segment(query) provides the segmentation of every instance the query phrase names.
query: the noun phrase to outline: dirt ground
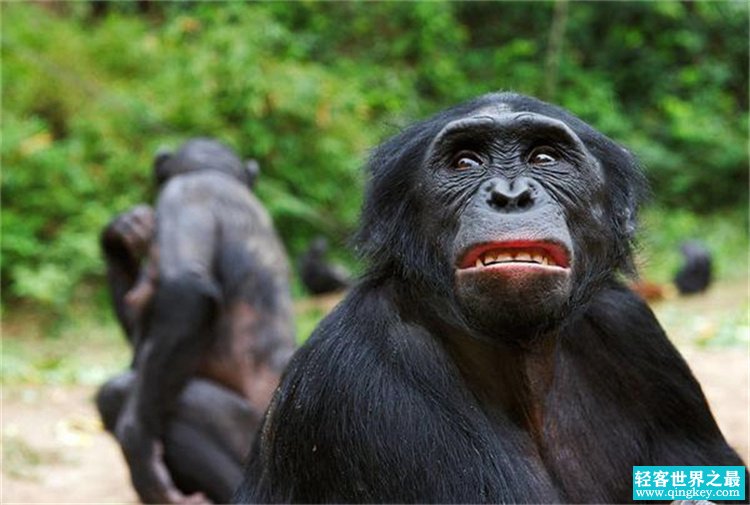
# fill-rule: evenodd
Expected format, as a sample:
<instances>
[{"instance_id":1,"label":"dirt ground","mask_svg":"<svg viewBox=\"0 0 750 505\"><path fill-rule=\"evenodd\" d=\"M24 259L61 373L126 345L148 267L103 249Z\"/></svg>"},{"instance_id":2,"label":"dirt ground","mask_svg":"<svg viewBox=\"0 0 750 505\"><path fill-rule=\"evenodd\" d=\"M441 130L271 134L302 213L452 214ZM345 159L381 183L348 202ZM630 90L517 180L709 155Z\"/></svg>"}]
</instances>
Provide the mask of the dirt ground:
<instances>
[{"instance_id":1,"label":"dirt ground","mask_svg":"<svg viewBox=\"0 0 750 505\"><path fill-rule=\"evenodd\" d=\"M136 495L130 486L128 473L119 449L109 435L103 431L92 401L94 387L37 386L21 388L3 388L3 434L2 503L138 503Z\"/></svg>"},{"instance_id":2,"label":"dirt ground","mask_svg":"<svg viewBox=\"0 0 750 505\"><path fill-rule=\"evenodd\" d=\"M137 503L137 498L130 486L127 472L118 448L110 437L103 432L92 403L94 388L87 386L16 386L3 386L2 397L2 433L3 453L0 503ZM688 361L701 384L722 430L732 446L736 448L747 463L749 447L750 371L748 356L746 318L731 330L740 334L732 346L718 347L695 345L723 331L722 322L748 310L747 281L743 280L720 286L700 297L659 302L653 309Z\"/></svg>"}]
</instances>

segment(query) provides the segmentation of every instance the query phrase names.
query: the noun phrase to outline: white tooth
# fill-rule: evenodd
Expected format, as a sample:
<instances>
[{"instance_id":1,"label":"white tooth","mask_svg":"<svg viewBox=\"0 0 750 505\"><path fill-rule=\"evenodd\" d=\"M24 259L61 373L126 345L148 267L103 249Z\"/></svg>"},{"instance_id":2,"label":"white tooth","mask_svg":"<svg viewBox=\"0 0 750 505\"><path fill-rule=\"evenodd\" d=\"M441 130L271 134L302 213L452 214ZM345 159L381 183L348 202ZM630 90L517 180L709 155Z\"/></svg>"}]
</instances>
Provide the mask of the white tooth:
<instances>
[{"instance_id":1,"label":"white tooth","mask_svg":"<svg viewBox=\"0 0 750 505\"><path fill-rule=\"evenodd\" d=\"M483 260L485 264L486 265L495 262L495 257L491 254L487 253L489 254L485 254Z\"/></svg>"},{"instance_id":2,"label":"white tooth","mask_svg":"<svg viewBox=\"0 0 750 505\"><path fill-rule=\"evenodd\" d=\"M475 267L479 268L483 266L482 260L479 258L477 258L475 265Z\"/></svg>"},{"instance_id":3,"label":"white tooth","mask_svg":"<svg viewBox=\"0 0 750 505\"><path fill-rule=\"evenodd\" d=\"M548 265L549 264L549 260L548 257L544 256L542 259L541 263L544 265Z\"/></svg>"},{"instance_id":4,"label":"white tooth","mask_svg":"<svg viewBox=\"0 0 750 505\"><path fill-rule=\"evenodd\" d=\"M518 261L530 261L531 259L531 255L527 252L520 252L516 254L515 259Z\"/></svg>"},{"instance_id":5,"label":"white tooth","mask_svg":"<svg viewBox=\"0 0 750 505\"><path fill-rule=\"evenodd\" d=\"M509 253L499 253L496 259L496 261L503 262L508 262L513 260L513 255Z\"/></svg>"},{"instance_id":6,"label":"white tooth","mask_svg":"<svg viewBox=\"0 0 750 505\"><path fill-rule=\"evenodd\" d=\"M543 255L538 253L534 253L536 254L533 254L531 259L536 263L542 263L543 261Z\"/></svg>"}]
</instances>

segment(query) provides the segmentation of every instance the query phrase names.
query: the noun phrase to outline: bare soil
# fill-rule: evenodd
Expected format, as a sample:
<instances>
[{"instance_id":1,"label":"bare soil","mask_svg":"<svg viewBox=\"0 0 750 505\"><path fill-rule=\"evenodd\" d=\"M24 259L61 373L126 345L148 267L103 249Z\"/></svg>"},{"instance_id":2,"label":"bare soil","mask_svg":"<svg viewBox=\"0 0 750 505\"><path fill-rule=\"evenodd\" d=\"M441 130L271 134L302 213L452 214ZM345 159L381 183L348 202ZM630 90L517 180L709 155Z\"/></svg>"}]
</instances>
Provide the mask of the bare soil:
<instances>
[{"instance_id":1,"label":"bare soil","mask_svg":"<svg viewBox=\"0 0 750 505\"><path fill-rule=\"evenodd\" d=\"M137 498L130 485L128 474L118 447L109 435L103 431L92 402L95 387L89 386L30 386L15 385L2 387L2 446L3 455L0 492L0 503L137 503ZM747 463L749 447L750 371L746 336L748 297L747 278L718 285L709 294L687 299L676 299L660 302L654 308L661 321L686 358L702 386L723 433ZM699 346L695 343L711 341L712 335L726 331L739 332L739 340L726 347ZM724 321L739 318L740 322L728 330L724 329Z\"/></svg>"},{"instance_id":2,"label":"bare soil","mask_svg":"<svg viewBox=\"0 0 750 505\"><path fill-rule=\"evenodd\" d=\"M1 503L138 503L137 496L130 486L128 473L118 446L102 428L92 400L95 388L88 386L31 386L25 387L3 387L2 433L3 453Z\"/></svg>"}]
</instances>

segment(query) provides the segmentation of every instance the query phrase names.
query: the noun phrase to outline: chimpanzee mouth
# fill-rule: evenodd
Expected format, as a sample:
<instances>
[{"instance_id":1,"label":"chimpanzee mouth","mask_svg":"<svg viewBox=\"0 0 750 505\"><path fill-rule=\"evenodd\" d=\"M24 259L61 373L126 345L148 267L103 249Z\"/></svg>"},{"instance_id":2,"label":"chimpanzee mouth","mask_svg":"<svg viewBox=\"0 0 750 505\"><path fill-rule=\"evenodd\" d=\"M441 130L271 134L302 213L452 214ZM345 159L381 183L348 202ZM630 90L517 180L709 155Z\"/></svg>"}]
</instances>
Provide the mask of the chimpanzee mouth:
<instances>
[{"instance_id":1,"label":"chimpanzee mouth","mask_svg":"<svg viewBox=\"0 0 750 505\"><path fill-rule=\"evenodd\" d=\"M504 241L487 243L471 247L462 255L459 264L459 270L470 270L489 268L506 268L513 267L542 268L560 270L568 270L570 265L569 254L566 248L557 243L542 241Z\"/></svg>"}]
</instances>

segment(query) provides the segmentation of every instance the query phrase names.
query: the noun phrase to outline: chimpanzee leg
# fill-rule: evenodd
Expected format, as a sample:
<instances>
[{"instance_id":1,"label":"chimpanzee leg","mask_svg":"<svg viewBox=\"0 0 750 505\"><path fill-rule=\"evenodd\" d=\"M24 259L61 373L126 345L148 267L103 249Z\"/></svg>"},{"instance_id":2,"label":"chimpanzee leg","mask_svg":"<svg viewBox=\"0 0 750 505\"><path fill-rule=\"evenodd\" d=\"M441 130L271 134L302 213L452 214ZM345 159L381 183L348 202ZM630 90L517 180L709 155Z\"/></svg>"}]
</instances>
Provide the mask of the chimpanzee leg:
<instances>
[{"instance_id":1,"label":"chimpanzee leg","mask_svg":"<svg viewBox=\"0 0 750 505\"><path fill-rule=\"evenodd\" d=\"M233 391L210 380L195 378L190 380L180 395L176 411L172 420L185 422L200 431L205 437L210 438L238 463L243 463L251 445L253 437L264 413L251 407L245 399Z\"/></svg>"},{"instance_id":2,"label":"chimpanzee leg","mask_svg":"<svg viewBox=\"0 0 750 505\"><path fill-rule=\"evenodd\" d=\"M179 488L186 493L201 491L216 502L227 502L241 478L241 466L251 443L262 414L252 409L245 399L230 390L210 381L202 379L191 379L180 395L174 412L170 415L164 439L165 447L165 460ZM122 408L135 380L135 372L130 370L108 381L97 393L96 403L106 429L113 432Z\"/></svg>"},{"instance_id":3,"label":"chimpanzee leg","mask_svg":"<svg viewBox=\"0 0 750 505\"><path fill-rule=\"evenodd\" d=\"M228 503L242 479L242 465L212 438L207 436L193 424L178 419L170 422L163 440L165 448L164 460L178 489L186 494L201 492L214 503Z\"/></svg>"},{"instance_id":4,"label":"chimpanzee leg","mask_svg":"<svg viewBox=\"0 0 750 505\"><path fill-rule=\"evenodd\" d=\"M116 376L105 383L98 391L96 395L95 401L105 429L111 433L113 433L117 423L122 407L135 379L135 373L131 370Z\"/></svg>"}]
</instances>

